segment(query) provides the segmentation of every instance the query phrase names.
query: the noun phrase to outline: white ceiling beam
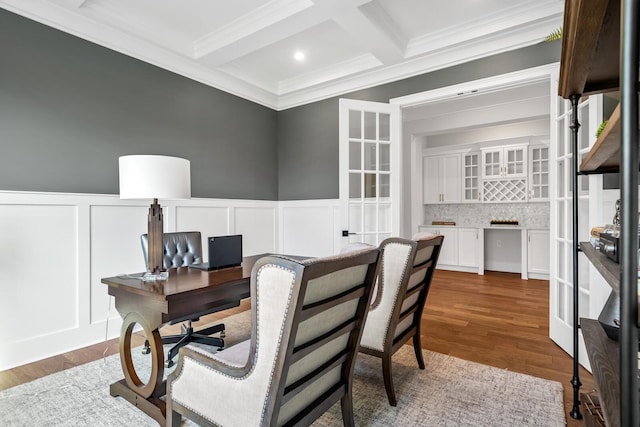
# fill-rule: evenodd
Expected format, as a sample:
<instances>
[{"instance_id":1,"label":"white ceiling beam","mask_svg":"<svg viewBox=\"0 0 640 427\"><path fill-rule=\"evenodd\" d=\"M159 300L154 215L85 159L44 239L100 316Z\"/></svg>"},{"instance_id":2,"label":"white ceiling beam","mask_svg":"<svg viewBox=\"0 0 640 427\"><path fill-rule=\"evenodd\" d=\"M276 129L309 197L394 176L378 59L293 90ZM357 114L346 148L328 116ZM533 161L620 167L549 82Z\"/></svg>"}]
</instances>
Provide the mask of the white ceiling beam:
<instances>
[{"instance_id":1,"label":"white ceiling beam","mask_svg":"<svg viewBox=\"0 0 640 427\"><path fill-rule=\"evenodd\" d=\"M208 66L218 66L229 62L292 36L331 19L336 14L355 7L373 0L275 0L245 15L223 27L196 40L194 44L194 59L205 59Z\"/></svg>"},{"instance_id":2,"label":"white ceiling beam","mask_svg":"<svg viewBox=\"0 0 640 427\"><path fill-rule=\"evenodd\" d=\"M404 53L407 41L402 32L378 3L371 3L362 8L352 8L344 9L333 17L334 21L357 43L371 53L385 65L394 64L404 59Z\"/></svg>"}]
</instances>

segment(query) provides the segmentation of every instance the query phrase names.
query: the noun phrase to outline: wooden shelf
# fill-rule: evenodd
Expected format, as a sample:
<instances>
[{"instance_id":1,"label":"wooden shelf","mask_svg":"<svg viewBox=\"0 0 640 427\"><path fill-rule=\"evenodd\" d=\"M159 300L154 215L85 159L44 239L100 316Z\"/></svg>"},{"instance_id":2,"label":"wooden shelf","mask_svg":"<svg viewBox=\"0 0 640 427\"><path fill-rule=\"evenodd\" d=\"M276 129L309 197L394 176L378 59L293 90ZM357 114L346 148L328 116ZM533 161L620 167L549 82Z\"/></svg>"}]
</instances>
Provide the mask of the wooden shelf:
<instances>
[{"instance_id":1,"label":"wooden shelf","mask_svg":"<svg viewBox=\"0 0 640 427\"><path fill-rule=\"evenodd\" d=\"M579 168L580 172L618 172L620 164L620 105L619 103L608 120L607 124L587 155L583 160Z\"/></svg>"},{"instance_id":2,"label":"wooden shelf","mask_svg":"<svg viewBox=\"0 0 640 427\"><path fill-rule=\"evenodd\" d=\"M566 0L565 4L564 17L561 62L558 94L567 100L573 95L581 95L618 89L619 83L620 9L620 0Z\"/></svg>"},{"instance_id":3,"label":"wooden shelf","mask_svg":"<svg viewBox=\"0 0 640 427\"><path fill-rule=\"evenodd\" d=\"M599 272L615 292L619 295L620 285L620 264L614 262L605 255L596 250L590 242L580 242L580 249Z\"/></svg>"},{"instance_id":4,"label":"wooden shelf","mask_svg":"<svg viewBox=\"0 0 640 427\"><path fill-rule=\"evenodd\" d=\"M608 427L620 426L619 379L619 347L618 343L608 338L598 321L590 319L580 318L580 324L593 374L595 386L598 393L605 422Z\"/></svg>"}]
</instances>

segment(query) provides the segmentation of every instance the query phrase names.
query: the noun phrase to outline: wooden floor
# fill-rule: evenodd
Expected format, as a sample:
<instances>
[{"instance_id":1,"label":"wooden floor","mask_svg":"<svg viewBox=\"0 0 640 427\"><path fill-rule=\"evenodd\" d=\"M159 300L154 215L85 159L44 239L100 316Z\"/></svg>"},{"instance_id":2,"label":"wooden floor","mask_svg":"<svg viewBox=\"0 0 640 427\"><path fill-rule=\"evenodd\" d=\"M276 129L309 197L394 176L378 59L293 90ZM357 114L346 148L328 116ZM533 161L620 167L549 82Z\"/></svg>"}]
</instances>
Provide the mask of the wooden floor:
<instances>
[{"instance_id":1,"label":"wooden floor","mask_svg":"<svg viewBox=\"0 0 640 427\"><path fill-rule=\"evenodd\" d=\"M571 384L573 360L548 338L549 286L547 281L532 280L524 281L517 274L489 272L484 276L438 270L435 275L423 316L422 343L424 348L434 351L472 361L561 382L564 388L566 415L571 410L573 394ZM105 354L110 355L119 352L117 339L106 342L5 371L0 372L0 390L5 389L62 370L99 359ZM204 324L249 308L248 302L243 302L239 308L203 317L200 324ZM587 371L581 368L580 375L583 391L593 390L593 379ZM567 415L568 426L583 426L585 422L574 420ZM162 328L163 333L176 331L176 326Z\"/></svg>"}]
</instances>

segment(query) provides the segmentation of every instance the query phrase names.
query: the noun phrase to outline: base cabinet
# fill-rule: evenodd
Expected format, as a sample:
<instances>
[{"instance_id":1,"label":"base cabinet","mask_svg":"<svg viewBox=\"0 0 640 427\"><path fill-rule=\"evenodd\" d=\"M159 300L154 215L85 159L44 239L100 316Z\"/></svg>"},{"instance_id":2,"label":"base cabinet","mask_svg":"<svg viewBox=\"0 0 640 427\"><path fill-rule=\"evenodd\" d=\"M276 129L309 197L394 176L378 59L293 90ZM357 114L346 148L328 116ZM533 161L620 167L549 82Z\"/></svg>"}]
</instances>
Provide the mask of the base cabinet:
<instances>
[{"instance_id":1,"label":"base cabinet","mask_svg":"<svg viewBox=\"0 0 640 427\"><path fill-rule=\"evenodd\" d=\"M480 230L476 228L430 227L419 226L419 231L443 235L445 238L442 247L438 262L438 267L463 271L471 271L479 267L480 261L479 235Z\"/></svg>"},{"instance_id":2,"label":"base cabinet","mask_svg":"<svg viewBox=\"0 0 640 427\"><path fill-rule=\"evenodd\" d=\"M548 278L549 273L550 253L550 248L549 231L545 230L528 230L527 241L528 239L527 262L529 275L533 278Z\"/></svg>"},{"instance_id":3,"label":"base cabinet","mask_svg":"<svg viewBox=\"0 0 640 427\"><path fill-rule=\"evenodd\" d=\"M454 266L458 265L458 229L454 228L419 227L419 232L430 232L430 233L443 235L444 239L438 261L438 265L445 265Z\"/></svg>"},{"instance_id":4,"label":"base cabinet","mask_svg":"<svg viewBox=\"0 0 640 427\"><path fill-rule=\"evenodd\" d=\"M479 267L479 230L475 228L458 228L458 265L466 267Z\"/></svg>"}]
</instances>

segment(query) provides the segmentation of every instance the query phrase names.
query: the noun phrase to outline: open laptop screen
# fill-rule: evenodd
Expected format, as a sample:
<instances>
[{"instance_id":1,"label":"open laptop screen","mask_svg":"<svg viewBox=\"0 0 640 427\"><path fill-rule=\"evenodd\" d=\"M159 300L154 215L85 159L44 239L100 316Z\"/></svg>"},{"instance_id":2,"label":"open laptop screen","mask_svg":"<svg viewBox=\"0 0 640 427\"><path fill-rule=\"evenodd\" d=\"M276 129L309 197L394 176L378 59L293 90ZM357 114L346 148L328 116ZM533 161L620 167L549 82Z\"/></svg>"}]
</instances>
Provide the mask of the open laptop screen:
<instances>
[{"instance_id":1,"label":"open laptop screen","mask_svg":"<svg viewBox=\"0 0 640 427\"><path fill-rule=\"evenodd\" d=\"M227 236L217 236L208 238L209 262L209 269L215 269L233 266L241 265L243 257L242 252L242 235L231 235Z\"/></svg>"}]
</instances>

